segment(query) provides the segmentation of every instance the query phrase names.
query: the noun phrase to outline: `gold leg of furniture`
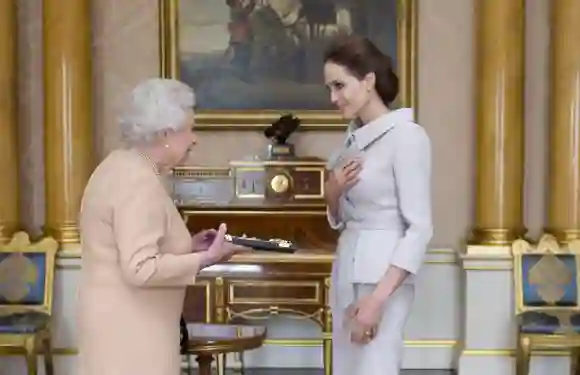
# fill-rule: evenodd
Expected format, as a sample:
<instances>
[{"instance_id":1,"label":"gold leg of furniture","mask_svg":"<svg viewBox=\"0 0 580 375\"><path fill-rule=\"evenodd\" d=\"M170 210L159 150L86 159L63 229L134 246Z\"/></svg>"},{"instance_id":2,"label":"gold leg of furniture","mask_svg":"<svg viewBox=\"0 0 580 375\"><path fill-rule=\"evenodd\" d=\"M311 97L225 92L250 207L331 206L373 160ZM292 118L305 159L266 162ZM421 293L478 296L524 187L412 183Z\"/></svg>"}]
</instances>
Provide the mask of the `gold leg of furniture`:
<instances>
[{"instance_id":1,"label":"gold leg of furniture","mask_svg":"<svg viewBox=\"0 0 580 375\"><path fill-rule=\"evenodd\" d=\"M52 342L51 335L49 332L48 335L43 341L44 350L45 372L46 375L54 375L53 355L52 352Z\"/></svg>"},{"instance_id":2,"label":"gold leg of furniture","mask_svg":"<svg viewBox=\"0 0 580 375\"><path fill-rule=\"evenodd\" d=\"M216 355L216 365L218 373L218 375L225 375L226 367L226 361L227 355L223 353L219 353L221 354Z\"/></svg>"},{"instance_id":3,"label":"gold leg of furniture","mask_svg":"<svg viewBox=\"0 0 580 375\"><path fill-rule=\"evenodd\" d=\"M327 375L332 375L332 339L330 338L324 338L323 345L324 355L323 353L324 365L324 374ZM331 333L326 333L329 334Z\"/></svg>"},{"instance_id":4,"label":"gold leg of furniture","mask_svg":"<svg viewBox=\"0 0 580 375\"><path fill-rule=\"evenodd\" d=\"M27 370L28 375L37 375L38 369L38 358L36 352L36 339L33 335L32 337L26 339L25 348L25 354L26 358Z\"/></svg>"},{"instance_id":5,"label":"gold leg of furniture","mask_svg":"<svg viewBox=\"0 0 580 375\"><path fill-rule=\"evenodd\" d=\"M529 375L529 368L531 353L530 340L527 338L518 338L518 343L516 355L516 375Z\"/></svg>"},{"instance_id":6,"label":"gold leg of furniture","mask_svg":"<svg viewBox=\"0 0 580 375\"><path fill-rule=\"evenodd\" d=\"M91 59L92 54L91 29L91 0L44 0L43 5L44 88L45 122L44 146L45 150L46 199L46 223L45 232L53 237L64 247L72 246L77 248L80 242L77 221L81 198L86 184L94 167L92 133L92 82Z\"/></svg>"},{"instance_id":7,"label":"gold leg of furniture","mask_svg":"<svg viewBox=\"0 0 580 375\"><path fill-rule=\"evenodd\" d=\"M523 192L524 148L524 40L525 32L524 23L525 11L524 0L476 0L476 42L477 46L476 69L476 151L477 166L475 221L471 243L482 245L506 245L525 233L522 202Z\"/></svg>"},{"instance_id":8,"label":"gold leg of furniture","mask_svg":"<svg viewBox=\"0 0 580 375\"><path fill-rule=\"evenodd\" d=\"M2 182L0 186L0 243L8 243L19 222L19 203L18 170L17 113L16 109L17 95L17 79L16 6L16 0L5 0L0 2L0 128L0 174Z\"/></svg>"},{"instance_id":9,"label":"gold leg of furniture","mask_svg":"<svg viewBox=\"0 0 580 375\"><path fill-rule=\"evenodd\" d=\"M324 371L325 375L332 375L332 312L330 306L330 296L331 278L325 278L325 290L324 305L323 320L324 324L323 329L323 355Z\"/></svg>"},{"instance_id":10,"label":"gold leg of furniture","mask_svg":"<svg viewBox=\"0 0 580 375\"><path fill-rule=\"evenodd\" d=\"M580 0L558 0L550 2L551 10L550 73L550 92L549 153L549 169L548 222L545 231L556 236L561 241L566 242L580 238L580 165L577 161L580 157L580 147L578 143L578 134L580 130L580 83L578 79L580 72Z\"/></svg>"}]
</instances>

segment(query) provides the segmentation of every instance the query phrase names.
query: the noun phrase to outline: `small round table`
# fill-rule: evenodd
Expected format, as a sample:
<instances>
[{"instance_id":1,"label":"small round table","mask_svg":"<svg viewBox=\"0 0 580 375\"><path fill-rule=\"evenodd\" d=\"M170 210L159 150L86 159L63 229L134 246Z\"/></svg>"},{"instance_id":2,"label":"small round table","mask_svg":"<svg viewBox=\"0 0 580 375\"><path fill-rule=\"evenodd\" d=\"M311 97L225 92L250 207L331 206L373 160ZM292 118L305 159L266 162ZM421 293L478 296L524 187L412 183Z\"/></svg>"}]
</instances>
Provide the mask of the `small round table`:
<instances>
[{"instance_id":1,"label":"small round table","mask_svg":"<svg viewBox=\"0 0 580 375\"><path fill-rule=\"evenodd\" d=\"M187 353L195 356L199 366L199 375L212 375L211 366L213 358L216 354L224 354L234 352L241 352L258 348L262 346L266 336L266 328L261 326L242 325L190 323L187 326L189 338L187 345Z\"/></svg>"}]
</instances>

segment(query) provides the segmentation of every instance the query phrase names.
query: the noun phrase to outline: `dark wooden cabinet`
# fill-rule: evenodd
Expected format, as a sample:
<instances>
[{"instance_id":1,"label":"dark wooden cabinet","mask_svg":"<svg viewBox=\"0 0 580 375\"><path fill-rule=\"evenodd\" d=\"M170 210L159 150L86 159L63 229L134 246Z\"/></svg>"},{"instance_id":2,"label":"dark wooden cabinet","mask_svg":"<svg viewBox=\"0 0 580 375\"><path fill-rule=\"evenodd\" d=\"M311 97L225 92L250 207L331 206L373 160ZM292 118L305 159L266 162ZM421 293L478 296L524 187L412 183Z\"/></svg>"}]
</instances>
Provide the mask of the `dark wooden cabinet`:
<instances>
[{"instance_id":1,"label":"dark wooden cabinet","mask_svg":"<svg viewBox=\"0 0 580 375\"><path fill-rule=\"evenodd\" d=\"M291 314L308 318L319 323L323 329L327 325L329 280L331 269L332 253L311 253L309 254L296 254L274 257L268 254L239 254L228 262L212 266L201 273L195 284L188 289L184 316L187 321L224 322L237 318L249 319L262 318L266 315L277 314Z\"/></svg>"},{"instance_id":2,"label":"dark wooden cabinet","mask_svg":"<svg viewBox=\"0 0 580 375\"><path fill-rule=\"evenodd\" d=\"M189 322L225 323L235 321L248 321L265 318L272 315L291 315L315 321L320 325L323 342L325 374L330 374L332 349L331 334L332 326L329 299L330 276L333 254L329 252L319 252L306 250L290 255L279 255L252 253L236 255L231 261L210 267L202 272L195 285L188 287L184 310L184 319Z\"/></svg>"},{"instance_id":3,"label":"dark wooden cabinet","mask_svg":"<svg viewBox=\"0 0 580 375\"><path fill-rule=\"evenodd\" d=\"M326 218L326 207L323 200L324 162L318 159L278 162L233 162L231 168L185 168L175 171L174 194L176 202L191 233L208 228L217 228L222 221L228 224L228 233L266 239L277 238L294 241L301 249L293 254L284 254L250 251L234 256L230 261L207 268L199 276L195 284L188 288L184 311L185 321L224 323L233 321L263 319L272 315L291 315L317 322L320 326L323 340L325 373L331 374L331 313L329 305L330 276L337 234L329 228Z\"/></svg>"}]
</instances>

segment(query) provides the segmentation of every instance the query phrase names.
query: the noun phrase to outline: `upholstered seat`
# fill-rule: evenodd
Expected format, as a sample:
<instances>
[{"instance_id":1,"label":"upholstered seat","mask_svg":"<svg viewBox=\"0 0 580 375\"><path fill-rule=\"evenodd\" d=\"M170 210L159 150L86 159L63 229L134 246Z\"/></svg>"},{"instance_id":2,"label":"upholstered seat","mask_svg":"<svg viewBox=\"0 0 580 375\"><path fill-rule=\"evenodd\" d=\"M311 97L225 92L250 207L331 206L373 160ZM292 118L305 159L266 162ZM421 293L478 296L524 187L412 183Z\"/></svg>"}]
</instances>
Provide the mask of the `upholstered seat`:
<instances>
[{"instance_id":1,"label":"upholstered seat","mask_svg":"<svg viewBox=\"0 0 580 375\"><path fill-rule=\"evenodd\" d=\"M58 244L53 238L45 238L38 242L31 243L28 235L22 231L15 234L9 244L0 244L0 354L13 354L13 349L22 350L26 359L28 375L38 375L38 353L44 353L45 375L53 375L51 319L55 257L58 249Z\"/></svg>"},{"instance_id":2,"label":"upholstered seat","mask_svg":"<svg viewBox=\"0 0 580 375\"><path fill-rule=\"evenodd\" d=\"M29 312L5 315L6 316L0 316L0 334L4 333L21 334L27 334L40 332L42 330L47 328L50 322L50 315L38 312L31 311Z\"/></svg>"},{"instance_id":3,"label":"upholstered seat","mask_svg":"<svg viewBox=\"0 0 580 375\"><path fill-rule=\"evenodd\" d=\"M572 354L572 373L578 373L577 360L580 353L580 288L578 284L580 265L580 241L571 241L561 248L553 236L545 234L535 246L523 240L517 240L512 245L514 260L515 320L518 330L516 365L517 375L528 375L532 349L553 350L569 350Z\"/></svg>"},{"instance_id":4,"label":"upholstered seat","mask_svg":"<svg viewBox=\"0 0 580 375\"><path fill-rule=\"evenodd\" d=\"M544 312L540 311L528 311L518 315L518 324L521 332L531 334L541 334L550 335L572 333L576 333L580 334L580 312L562 311L558 312L552 311L548 311Z\"/></svg>"}]
</instances>

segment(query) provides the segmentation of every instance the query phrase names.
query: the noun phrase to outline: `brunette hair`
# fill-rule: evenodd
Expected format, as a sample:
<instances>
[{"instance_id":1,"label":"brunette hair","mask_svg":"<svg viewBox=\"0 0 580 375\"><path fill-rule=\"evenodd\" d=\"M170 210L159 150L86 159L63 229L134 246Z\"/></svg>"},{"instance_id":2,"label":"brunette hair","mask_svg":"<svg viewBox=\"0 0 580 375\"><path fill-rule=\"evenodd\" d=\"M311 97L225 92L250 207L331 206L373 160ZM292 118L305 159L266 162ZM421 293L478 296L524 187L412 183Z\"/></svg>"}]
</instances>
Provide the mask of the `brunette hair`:
<instances>
[{"instance_id":1,"label":"brunette hair","mask_svg":"<svg viewBox=\"0 0 580 375\"><path fill-rule=\"evenodd\" d=\"M380 51L368 38L354 35L349 35L336 38L325 51L324 56L324 62L331 62L344 67L359 79L363 79L367 74L372 72L376 75L375 89L385 105L388 106L395 100L399 92L399 80L393 68L392 59Z\"/></svg>"}]
</instances>

